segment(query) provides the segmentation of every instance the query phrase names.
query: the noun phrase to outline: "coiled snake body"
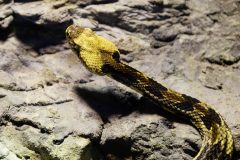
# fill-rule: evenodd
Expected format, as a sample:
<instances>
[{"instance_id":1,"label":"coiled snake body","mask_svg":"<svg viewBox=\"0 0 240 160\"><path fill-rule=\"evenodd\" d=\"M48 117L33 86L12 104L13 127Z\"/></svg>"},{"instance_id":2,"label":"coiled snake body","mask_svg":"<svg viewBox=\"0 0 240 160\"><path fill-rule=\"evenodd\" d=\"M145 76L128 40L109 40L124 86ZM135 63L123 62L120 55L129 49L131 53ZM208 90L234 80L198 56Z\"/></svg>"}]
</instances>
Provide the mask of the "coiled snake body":
<instances>
[{"instance_id":1,"label":"coiled snake body","mask_svg":"<svg viewBox=\"0 0 240 160\"><path fill-rule=\"evenodd\" d=\"M233 149L233 140L231 132L223 119L217 112L206 104L196 99L169 89L158 83L141 72L121 62L120 59L119 52L115 44L104 38L95 34L90 28L82 28L76 25L70 25L66 31L66 36L71 48L78 56L88 70L99 75L106 75L118 81L148 97L166 110L174 114L183 116L190 120L190 121L198 130L203 140L202 147L194 159L195 160L231 160Z\"/></svg>"}]
</instances>

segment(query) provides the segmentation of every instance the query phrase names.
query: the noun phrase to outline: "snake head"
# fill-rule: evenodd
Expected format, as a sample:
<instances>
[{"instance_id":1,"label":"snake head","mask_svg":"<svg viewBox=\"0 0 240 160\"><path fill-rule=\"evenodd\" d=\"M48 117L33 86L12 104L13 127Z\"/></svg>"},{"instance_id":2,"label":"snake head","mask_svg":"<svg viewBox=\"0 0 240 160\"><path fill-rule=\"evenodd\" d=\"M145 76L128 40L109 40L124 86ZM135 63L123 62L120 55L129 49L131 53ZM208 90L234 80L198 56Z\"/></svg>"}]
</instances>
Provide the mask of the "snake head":
<instances>
[{"instance_id":1,"label":"snake head","mask_svg":"<svg viewBox=\"0 0 240 160\"><path fill-rule=\"evenodd\" d=\"M108 40L100 36L99 36L93 31L89 28L83 28L77 25L70 25L66 30L66 37L69 44L74 53L78 56L87 69L92 72L101 75L105 75L105 72L103 72L103 69L105 65L109 65L113 66L120 62L119 58L120 60L119 52L115 44Z\"/></svg>"}]
</instances>

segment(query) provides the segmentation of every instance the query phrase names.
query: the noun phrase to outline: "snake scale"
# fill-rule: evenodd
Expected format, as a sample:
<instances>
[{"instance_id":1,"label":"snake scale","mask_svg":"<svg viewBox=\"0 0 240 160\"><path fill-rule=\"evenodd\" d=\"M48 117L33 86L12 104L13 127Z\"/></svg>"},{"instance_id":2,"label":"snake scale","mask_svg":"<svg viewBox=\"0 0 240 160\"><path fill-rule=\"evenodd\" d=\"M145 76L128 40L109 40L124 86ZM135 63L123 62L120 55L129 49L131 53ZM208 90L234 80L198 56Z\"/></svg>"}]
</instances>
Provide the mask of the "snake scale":
<instances>
[{"instance_id":1,"label":"snake scale","mask_svg":"<svg viewBox=\"0 0 240 160\"><path fill-rule=\"evenodd\" d=\"M157 103L165 110L174 114L183 116L191 122L198 130L203 140L203 144L198 153L194 158L194 160L229 160L232 158L233 148L233 138L229 128L221 116L207 104L184 94L181 94L173 90L167 88L147 76L143 73L120 61L120 54L118 48L110 41L96 34L95 32L88 28L83 28L77 25L70 25L66 30L66 38L71 48L77 55L88 70L99 75L106 75L119 82L133 89Z\"/></svg>"}]
</instances>

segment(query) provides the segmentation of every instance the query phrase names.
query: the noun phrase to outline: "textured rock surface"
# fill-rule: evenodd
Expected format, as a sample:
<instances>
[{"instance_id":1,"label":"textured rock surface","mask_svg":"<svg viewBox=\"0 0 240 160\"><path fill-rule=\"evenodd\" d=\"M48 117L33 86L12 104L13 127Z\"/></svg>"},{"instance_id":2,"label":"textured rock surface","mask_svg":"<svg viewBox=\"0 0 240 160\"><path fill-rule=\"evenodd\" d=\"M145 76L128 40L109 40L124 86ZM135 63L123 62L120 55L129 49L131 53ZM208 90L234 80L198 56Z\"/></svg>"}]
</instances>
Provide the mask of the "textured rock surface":
<instances>
[{"instance_id":1,"label":"textured rock surface","mask_svg":"<svg viewBox=\"0 0 240 160\"><path fill-rule=\"evenodd\" d=\"M234 159L240 160L240 39L240 2L236 0L133 0L95 0L69 1L65 0L57 1L20 1L0 0L0 159L13 160L26 159L37 160L41 159L70 160L131 159L143 160L172 159L193 159L201 145L201 140L197 131L185 121L176 116L164 112L159 107L130 89L105 77L99 77L90 73L82 66L77 58L70 50L65 40L64 29L73 22L94 29L99 34L115 42L121 52L121 60L146 73L166 86L204 101L212 105L225 119L232 131L235 142L235 150Z\"/></svg>"}]
</instances>

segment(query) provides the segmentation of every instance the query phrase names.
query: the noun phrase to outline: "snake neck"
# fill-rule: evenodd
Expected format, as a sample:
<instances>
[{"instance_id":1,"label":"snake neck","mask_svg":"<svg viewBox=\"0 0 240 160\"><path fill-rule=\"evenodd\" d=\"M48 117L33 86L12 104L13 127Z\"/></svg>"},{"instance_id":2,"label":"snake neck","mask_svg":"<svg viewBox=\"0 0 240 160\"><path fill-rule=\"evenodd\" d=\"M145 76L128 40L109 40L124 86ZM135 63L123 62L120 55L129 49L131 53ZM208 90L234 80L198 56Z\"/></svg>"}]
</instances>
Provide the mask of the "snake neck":
<instances>
[{"instance_id":1,"label":"snake neck","mask_svg":"<svg viewBox=\"0 0 240 160\"><path fill-rule=\"evenodd\" d=\"M141 72L133 68L132 67L122 63L117 63L117 64L113 66L109 65L106 65L105 68L107 71L107 75L117 81L131 88L144 96L149 98L149 99L159 103L161 102L160 98L164 96L162 93L168 89L162 85L158 83ZM173 112L170 110L172 109L167 107L168 108L164 108L170 112ZM153 90L157 92L152 92Z\"/></svg>"},{"instance_id":2,"label":"snake neck","mask_svg":"<svg viewBox=\"0 0 240 160\"><path fill-rule=\"evenodd\" d=\"M192 112L193 110L193 104L200 102L200 101L196 99L169 89L147 76L143 73L127 65L120 62L119 63L113 64L107 64L102 67L102 71L108 76L121 83L133 89L157 103L166 110L173 113L179 112L179 113L184 115L185 118L189 119L190 115L186 114L186 112Z\"/></svg>"},{"instance_id":3,"label":"snake neck","mask_svg":"<svg viewBox=\"0 0 240 160\"><path fill-rule=\"evenodd\" d=\"M139 92L144 96L149 98L161 106L165 110L172 113L183 116L187 119L196 127L200 134L203 140L203 144L199 152L193 160L210 160L214 159L219 160L230 160L232 156L233 148L233 142L232 135L228 127L222 118L222 117L206 104L196 99L169 89L158 83L141 72L123 63L120 62L115 64L105 64L102 68L103 73L104 73L115 80Z\"/></svg>"},{"instance_id":4,"label":"snake neck","mask_svg":"<svg viewBox=\"0 0 240 160\"><path fill-rule=\"evenodd\" d=\"M147 92L153 90L149 87L154 87L160 91L164 91L168 89L162 85L158 83L141 72L127 65L120 62L119 63L113 64L112 65L108 64L104 65L102 69L104 73L108 76L121 83L139 92L144 95L148 96L149 92Z\"/></svg>"}]
</instances>

